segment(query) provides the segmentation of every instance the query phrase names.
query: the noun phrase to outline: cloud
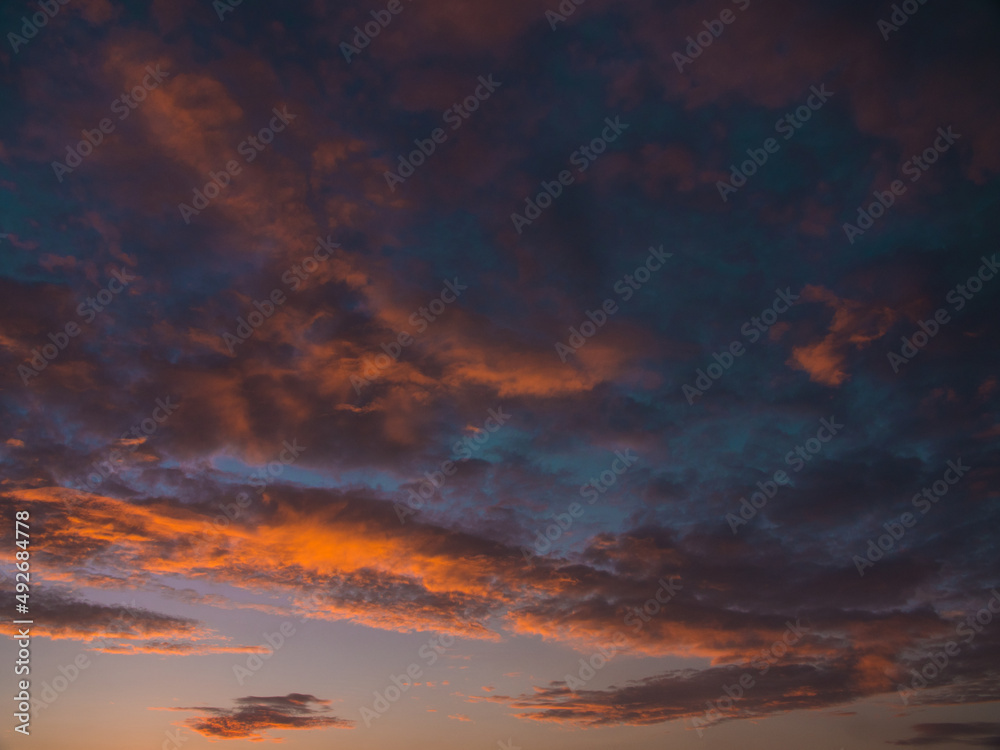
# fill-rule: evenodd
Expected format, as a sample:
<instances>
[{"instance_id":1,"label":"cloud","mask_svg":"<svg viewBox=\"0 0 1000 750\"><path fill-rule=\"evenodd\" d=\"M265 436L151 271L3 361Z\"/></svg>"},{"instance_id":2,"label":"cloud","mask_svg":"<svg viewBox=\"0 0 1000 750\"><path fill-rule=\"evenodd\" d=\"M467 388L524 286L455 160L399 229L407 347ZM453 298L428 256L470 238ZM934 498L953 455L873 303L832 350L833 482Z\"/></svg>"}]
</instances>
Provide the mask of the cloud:
<instances>
[{"instance_id":1,"label":"cloud","mask_svg":"<svg viewBox=\"0 0 1000 750\"><path fill-rule=\"evenodd\" d=\"M70 640L82 643L86 649L104 653L181 655L261 652L262 646L240 646L231 644L196 620L155 612L131 603L108 605L85 601L61 589L33 592L31 599L31 612L39 620L33 631L33 636L58 640ZM13 593L5 591L4 598L13 609Z\"/></svg>"},{"instance_id":2,"label":"cloud","mask_svg":"<svg viewBox=\"0 0 1000 750\"><path fill-rule=\"evenodd\" d=\"M270 738L267 731L294 730L311 730L331 728L353 728L354 722L329 715L329 701L306 694L291 693L285 696L236 698L234 708L219 708L206 706L163 709L176 711L199 712L204 715L185 720L184 724L194 731L208 738L280 742L280 738Z\"/></svg>"},{"instance_id":3,"label":"cloud","mask_svg":"<svg viewBox=\"0 0 1000 750\"><path fill-rule=\"evenodd\" d=\"M832 387L841 386L850 376L848 370L848 358L853 350L861 349L882 338L899 315L887 306L870 306L855 300L842 299L823 287L807 286L802 292L803 301L824 303L834 311L826 336L819 341L793 348L788 364L809 374L811 380Z\"/></svg>"},{"instance_id":4,"label":"cloud","mask_svg":"<svg viewBox=\"0 0 1000 750\"><path fill-rule=\"evenodd\" d=\"M31 551L40 578L38 634L121 655L252 652L204 624L233 612L339 621L389 632L446 632L508 648L533 638L588 654L620 629L637 679L626 685L568 691L560 674L539 674L536 694L484 697L537 720L639 725L693 716L800 615L814 628L735 708L734 717L819 707L895 692L914 655L947 639L987 585L998 524L995 383L983 354L1000 349L996 295L980 295L895 379L884 354L970 272L966 259L993 250L983 207L996 205L998 104L975 82L997 78L996 21L982 3L950 14L929 5L887 44L862 3L752 3L682 72L672 57L705 28L703 6L590 0L553 32L538 2L410 4L350 67L336 49L369 10L320 2L258 14L246 4L220 23L209 4L155 2L150 18L96 0L72 5L23 52L33 59L6 79L5 97L20 100L0 145L8 238L0 281L0 364L9 377L0 394L8 433L0 444L0 503L30 510L44 541ZM851 561L957 455L978 468L861 580ZM984 631L915 702L946 705L997 699L997 634ZM686 408L679 391L765 306L775 285L805 290L799 303L728 369L695 408ZM852 245L839 228L948 122L962 135L956 145ZM517 419L432 496L420 513L401 526L392 505L453 454L451 448L501 402ZM724 518L832 413L848 427L732 539ZM49 168L153 64L172 75L60 184ZM393 193L383 177L484 74L504 84ZM714 186L820 84L834 96L725 204ZM139 277L25 386L16 370L56 336L121 263ZM530 563L522 556L617 452L631 446L643 461ZM434 298L446 277L469 287L358 395L351 381ZM508 218L564 168L576 179L518 236ZM552 350L609 297L622 306L566 364ZM288 299L231 355L221 338L276 288ZM614 286L660 242L673 262L626 302ZM243 169L189 225L176 209L234 158ZM248 164L237 146L285 103L298 118ZM258 495L245 478L295 437L309 450ZM630 127L584 174L568 158L617 115ZM294 292L283 275L311 252L319 235L342 245ZM121 439L169 392L184 405L152 435ZM202 712L216 735L249 711L295 711L263 700ZM128 456L93 492L79 489L114 449ZM121 589L167 600L149 608L98 603ZM676 576L685 589L653 615L660 580ZM643 667L642 657L686 659L691 671ZM254 499L236 518L215 523L243 490Z\"/></svg>"},{"instance_id":5,"label":"cloud","mask_svg":"<svg viewBox=\"0 0 1000 750\"><path fill-rule=\"evenodd\" d=\"M919 735L909 739L894 741L890 743L901 746L930 746L950 744L961 744L977 747L1000 748L1000 723L990 722L968 722L964 723L923 723L914 725L913 728Z\"/></svg>"},{"instance_id":6,"label":"cloud","mask_svg":"<svg viewBox=\"0 0 1000 750\"><path fill-rule=\"evenodd\" d=\"M753 668L720 667L703 670L680 670L649 678L628 686L603 689L570 689L565 682L554 682L549 686L518 697L496 696L485 700L505 703L518 710L517 717L537 721L573 724L585 726L648 725L695 717L706 718L706 704L727 701L726 687L735 696L738 689L744 694L739 699L727 702L728 709L708 714L710 723L779 713L792 710L821 708L849 702L861 696L852 676L851 664L820 661L812 664L806 662L774 666L764 671ZM749 688L739 688L739 678L748 673L754 680Z\"/></svg>"},{"instance_id":7,"label":"cloud","mask_svg":"<svg viewBox=\"0 0 1000 750\"><path fill-rule=\"evenodd\" d=\"M893 693L897 685L886 672L905 668L912 648L927 648L955 629L954 615L946 617L918 599L933 569L881 567L886 593L859 587L849 555L816 560L810 548L752 539L734 541L726 528L683 535L650 525L622 534L599 533L569 557L537 556L527 564L517 546L415 519L401 526L389 502L362 490L339 491L272 485L268 497L224 529L206 534L207 506L93 497L75 504L71 523L54 516L46 521L50 553L40 555L37 564L46 568L58 559L67 583L80 571L91 586L94 563L120 577L131 568L144 570L152 579L179 574L289 600L295 616L351 622L390 631L448 632L472 639L504 640L504 632L562 643L587 655L618 632L629 654L709 659L708 669L654 676L627 688L573 692L556 684L511 701L524 718L592 723L650 724L688 716L719 695L732 674L781 642L791 622L808 622L809 633L795 644L788 661L779 659L733 715L745 716L841 704L860 697ZM117 653L197 653L208 647L239 651L215 640L192 620L173 619L130 634L108 650ZM925 699L959 703L971 693L994 695L983 668L998 639L984 633ZM61 492L17 492L18 501L41 515L60 505ZM232 607L225 599L169 589L165 593L205 606ZM664 603L661 595L677 583L681 588ZM65 637L81 637L78 624ZM502 702L496 695L481 700Z\"/></svg>"}]
</instances>

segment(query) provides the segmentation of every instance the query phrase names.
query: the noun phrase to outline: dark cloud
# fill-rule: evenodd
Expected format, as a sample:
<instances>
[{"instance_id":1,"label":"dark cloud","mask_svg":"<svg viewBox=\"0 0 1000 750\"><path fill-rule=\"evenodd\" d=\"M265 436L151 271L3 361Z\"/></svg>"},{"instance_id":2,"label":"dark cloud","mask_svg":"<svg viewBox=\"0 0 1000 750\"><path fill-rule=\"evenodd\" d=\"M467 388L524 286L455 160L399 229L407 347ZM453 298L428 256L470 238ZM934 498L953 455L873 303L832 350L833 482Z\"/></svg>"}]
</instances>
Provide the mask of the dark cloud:
<instances>
[{"instance_id":1,"label":"dark cloud","mask_svg":"<svg viewBox=\"0 0 1000 750\"><path fill-rule=\"evenodd\" d=\"M63 589L35 591L30 596L30 612L38 622L32 633L37 637L73 640L84 644L87 649L106 653L133 654L149 653L183 655L192 654L257 652L261 646L232 645L197 620L153 611L137 605L134 601L108 605L83 600ZM4 601L13 611L15 594L5 591Z\"/></svg>"},{"instance_id":2,"label":"dark cloud","mask_svg":"<svg viewBox=\"0 0 1000 750\"><path fill-rule=\"evenodd\" d=\"M199 707L175 708L169 710L198 712L205 714L185 721L185 725L204 736L217 739L244 739L258 741L269 739L268 731L293 730L311 730L331 728L352 728L355 722L330 716L329 701L305 694L292 693L285 696L236 698L234 708Z\"/></svg>"},{"instance_id":3,"label":"dark cloud","mask_svg":"<svg viewBox=\"0 0 1000 750\"><path fill-rule=\"evenodd\" d=\"M0 310L1 508L28 508L45 541L33 550L32 567L67 592L37 594L40 634L94 645L127 613L122 630L100 647L116 653L192 654L242 649L187 615L196 607L284 612L402 632L448 630L473 638L538 637L589 653L621 629L631 655L707 658L701 671L658 673L620 688L571 690L541 675L538 694L508 698L523 716L588 724L645 724L695 716L728 678L800 617L811 633L741 701L730 718L838 705L863 697L894 694L927 649L940 648L997 584L998 479L997 279L958 308L948 297L996 253L1000 106L984 84L1000 79L997 12L989 3L921 4L918 17L885 41L870 3L751 2L710 48L679 72L675 57L704 27L704 4L589 0L554 31L537 1L412 4L349 65L338 48L368 11L352 4L241 5L220 24L210 3L158 1L125 14L105 0L74 0L16 56L4 45L0 122ZM978 635L912 703L946 705L998 699L996 625ZM310 695L206 709L202 734L259 739L269 721L333 721ZM947 126L962 136L864 235L849 242L842 227ZM51 167L153 65L170 74L73 172L58 180ZM834 94L737 193L721 201L717 186L818 85ZM384 179L483 75L503 83L411 176L391 190ZM954 459L974 468L860 577L855 564ZM458 453L496 407L514 416L402 523L395 507ZM509 216L565 168L575 180L519 234ZM243 168L189 224L177 210L232 158ZM897 374L888 358L942 307L952 317ZM249 164L238 147L282 106L296 118ZM734 535L726 518L780 470L792 477ZM616 116L629 126L584 173L569 160ZM581 490L626 449L640 459L591 505ZM556 350L609 299L620 308L563 363ZM165 597L165 613L94 603L116 588ZM287 298L233 349L226 338L277 289ZM79 312L123 267L136 278L93 318ZM793 472L794 454L831 417L844 431ZM621 286L659 245L674 256L626 299ZM684 588L637 630L629 618L674 577ZM262 488L250 476L274 463L290 439L307 449ZM766 332L754 327L780 289L801 296ZM469 287L432 319L421 316L448 280ZM39 357L71 322L81 329L47 365ZM320 239L340 245L295 284ZM682 387L721 368L690 406ZM181 405L146 431L161 398ZM558 539L543 551L534 545L555 524ZM722 368L733 341L747 351ZM245 593L271 597L266 604L235 601ZM943 736L923 729L914 745ZM573 502L583 511L562 529ZM392 353L402 331L414 341ZM24 380L31 359L45 368Z\"/></svg>"},{"instance_id":4,"label":"dark cloud","mask_svg":"<svg viewBox=\"0 0 1000 750\"><path fill-rule=\"evenodd\" d=\"M557 682L532 694L514 698L498 696L495 701L506 703L519 711L518 715L531 720L597 726L625 724L634 725L649 725L680 719L699 720L692 725L700 727L727 720L747 718L799 709L815 709L847 703L861 696L851 672L851 665L818 663L770 666L758 669L747 665L745 669L719 668L673 672L644 680L638 684L601 690L570 688L566 682ZM749 687L741 687L738 682L742 676Z\"/></svg>"},{"instance_id":5,"label":"dark cloud","mask_svg":"<svg viewBox=\"0 0 1000 750\"><path fill-rule=\"evenodd\" d=\"M948 743L991 748L1000 747L1000 723L982 722L969 722L965 723L925 723L914 725L913 728L919 735L909 739L895 741L891 744L903 746L925 746L944 745Z\"/></svg>"}]
</instances>

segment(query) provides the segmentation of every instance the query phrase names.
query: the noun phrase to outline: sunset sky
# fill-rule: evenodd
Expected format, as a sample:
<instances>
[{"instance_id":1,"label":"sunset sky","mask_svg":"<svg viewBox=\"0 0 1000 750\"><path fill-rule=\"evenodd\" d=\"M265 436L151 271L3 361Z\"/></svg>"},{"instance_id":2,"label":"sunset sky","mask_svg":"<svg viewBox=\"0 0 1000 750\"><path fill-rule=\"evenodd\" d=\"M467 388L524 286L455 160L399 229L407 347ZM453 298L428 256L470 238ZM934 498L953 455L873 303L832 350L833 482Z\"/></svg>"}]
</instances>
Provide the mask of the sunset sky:
<instances>
[{"instance_id":1,"label":"sunset sky","mask_svg":"<svg viewBox=\"0 0 1000 750\"><path fill-rule=\"evenodd\" d=\"M983 0L885 2L518 0L497 1L11 0L0 9L0 505L3 509L2 750L162 750L283 746L305 750L851 749L1000 747L1000 210L1000 4ZM30 676L16 677L15 512L30 514ZM30 679L30 736L14 731L18 679Z\"/></svg>"}]
</instances>

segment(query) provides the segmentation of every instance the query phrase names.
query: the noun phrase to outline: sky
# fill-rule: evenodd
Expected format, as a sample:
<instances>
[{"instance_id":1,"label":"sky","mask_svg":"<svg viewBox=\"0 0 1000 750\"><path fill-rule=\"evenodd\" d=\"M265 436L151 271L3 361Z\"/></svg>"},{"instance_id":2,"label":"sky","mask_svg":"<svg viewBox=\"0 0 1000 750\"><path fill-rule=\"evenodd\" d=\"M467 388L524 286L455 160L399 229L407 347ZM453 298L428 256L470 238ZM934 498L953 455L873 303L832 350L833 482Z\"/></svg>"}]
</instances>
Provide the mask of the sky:
<instances>
[{"instance_id":1,"label":"sky","mask_svg":"<svg viewBox=\"0 0 1000 750\"><path fill-rule=\"evenodd\" d=\"M265 3L252 0L10 0L0 8L0 541L4 554L0 672L7 699L0 749L241 748L497 750L784 748L1000 747L999 381L1000 5L983 0L882 2L518 0Z\"/></svg>"}]
</instances>

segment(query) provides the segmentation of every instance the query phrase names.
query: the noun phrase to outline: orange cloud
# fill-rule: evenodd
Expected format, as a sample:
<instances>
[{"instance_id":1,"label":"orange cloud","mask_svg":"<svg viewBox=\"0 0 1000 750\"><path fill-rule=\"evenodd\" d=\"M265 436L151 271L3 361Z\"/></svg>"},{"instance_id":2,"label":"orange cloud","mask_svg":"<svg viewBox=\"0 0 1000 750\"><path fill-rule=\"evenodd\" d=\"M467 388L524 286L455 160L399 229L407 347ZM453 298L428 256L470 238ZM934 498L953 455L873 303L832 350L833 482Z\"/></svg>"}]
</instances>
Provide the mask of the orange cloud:
<instances>
[{"instance_id":1,"label":"orange cloud","mask_svg":"<svg viewBox=\"0 0 1000 750\"><path fill-rule=\"evenodd\" d=\"M884 336L899 315L887 307L872 306L861 302L837 297L834 293L822 287L809 285L800 293L804 301L824 303L834 311L826 336L818 342L793 348L792 354L787 363L794 368L807 372L811 380L830 387L840 387L850 376L848 370L848 358L851 351L861 349Z\"/></svg>"},{"instance_id":2,"label":"orange cloud","mask_svg":"<svg viewBox=\"0 0 1000 750\"><path fill-rule=\"evenodd\" d=\"M263 697L247 697L235 699L235 708L229 709L210 707L172 708L167 710L200 712L204 715L187 720L184 724L194 731L211 739L243 739L255 741L269 740L280 743L266 734L267 730L310 730L332 728L353 728L354 722L329 715L329 700L323 700L311 695L293 693L285 696Z\"/></svg>"}]
</instances>

